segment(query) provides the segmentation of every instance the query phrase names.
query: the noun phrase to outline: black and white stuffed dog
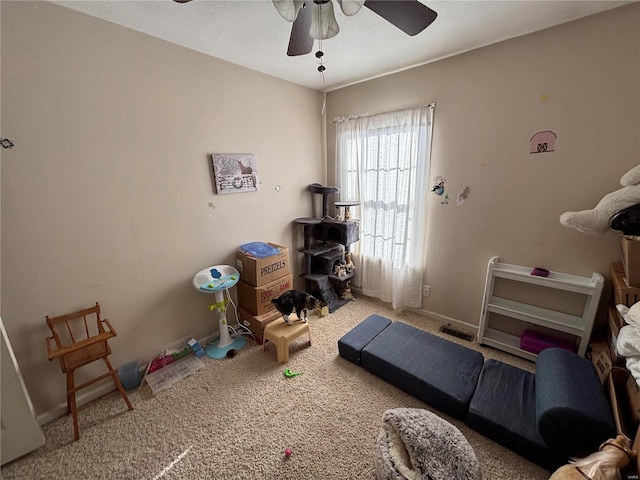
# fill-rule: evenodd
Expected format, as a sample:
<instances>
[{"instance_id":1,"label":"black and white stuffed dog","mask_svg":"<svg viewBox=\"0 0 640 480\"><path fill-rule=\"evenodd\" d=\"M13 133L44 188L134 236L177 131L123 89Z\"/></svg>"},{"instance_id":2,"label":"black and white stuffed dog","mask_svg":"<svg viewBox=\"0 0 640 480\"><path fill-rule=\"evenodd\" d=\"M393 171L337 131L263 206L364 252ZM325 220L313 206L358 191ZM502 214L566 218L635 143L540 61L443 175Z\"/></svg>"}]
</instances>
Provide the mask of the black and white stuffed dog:
<instances>
[{"instance_id":1,"label":"black and white stuffed dog","mask_svg":"<svg viewBox=\"0 0 640 480\"><path fill-rule=\"evenodd\" d=\"M315 309L318 301L315 297L303 291L295 290L289 290L280 295L279 297L271 300L272 303L275 304L276 308L282 315L282 317L286 323L291 325L295 322L289 319L289 315L295 310L299 319L308 322L307 313L308 315L308 309Z\"/></svg>"}]
</instances>

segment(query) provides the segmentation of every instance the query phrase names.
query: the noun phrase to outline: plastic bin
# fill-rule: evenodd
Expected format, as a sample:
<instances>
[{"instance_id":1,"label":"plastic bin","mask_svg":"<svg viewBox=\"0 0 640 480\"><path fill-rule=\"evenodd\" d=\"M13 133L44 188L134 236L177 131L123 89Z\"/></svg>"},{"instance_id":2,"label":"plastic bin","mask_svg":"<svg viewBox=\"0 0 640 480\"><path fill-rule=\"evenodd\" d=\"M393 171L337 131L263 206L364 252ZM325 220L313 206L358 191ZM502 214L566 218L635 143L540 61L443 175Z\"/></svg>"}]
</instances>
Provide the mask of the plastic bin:
<instances>
[{"instance_id":1,"label":"plastic bin","mask_svg":"<svg viewBox=\"0 0 640 480\"><path fill-rule=\"evenodd\" d=\"M125 390L132 390L138 387L141 383L141 379L139 369L140 365L139 362L135 361L122 365L118 370L118 376Z\"/></svg>"}]
</instances>

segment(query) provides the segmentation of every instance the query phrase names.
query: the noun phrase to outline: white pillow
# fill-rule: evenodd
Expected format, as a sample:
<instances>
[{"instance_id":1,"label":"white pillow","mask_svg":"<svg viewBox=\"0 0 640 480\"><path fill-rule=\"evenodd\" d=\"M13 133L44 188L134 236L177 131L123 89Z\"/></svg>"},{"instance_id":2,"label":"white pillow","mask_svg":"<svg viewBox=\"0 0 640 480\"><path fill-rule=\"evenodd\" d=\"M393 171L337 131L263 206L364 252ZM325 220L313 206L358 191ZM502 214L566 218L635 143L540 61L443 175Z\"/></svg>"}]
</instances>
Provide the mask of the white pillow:
<instances>
[{"instance_id":1,"label":"white pillow","mask_svg":"<svg viewBox=\"0 0 640 480\"><path fill-rule=\"evenodd\" d=\"M640 327L640 301L628 308L623 305L617 305L617 309L621 314L626 322L628 324Z\"/></svg>"}]
</instances>

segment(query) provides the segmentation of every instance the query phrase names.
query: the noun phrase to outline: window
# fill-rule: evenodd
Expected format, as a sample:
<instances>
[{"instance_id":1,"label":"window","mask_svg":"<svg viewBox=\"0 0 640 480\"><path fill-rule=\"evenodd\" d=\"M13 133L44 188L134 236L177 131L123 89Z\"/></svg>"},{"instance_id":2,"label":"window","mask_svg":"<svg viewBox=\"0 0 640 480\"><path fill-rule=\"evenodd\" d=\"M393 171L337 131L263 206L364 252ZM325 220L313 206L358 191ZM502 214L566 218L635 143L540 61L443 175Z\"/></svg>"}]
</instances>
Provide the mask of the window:
<instances>
[{"instance_id":1,"label":"window","mask_svg":"<svg viewBox=\"0 0 640 480\"><path fill-rule=\"evenodd\" d=\"M404 306L421 307L421 289L424 267L426 205L433 106L425 106L417 108L367 117L361 117L337 122L336 157L341 200L360 200L360 240L354 252L357 276L364 293L392 303L395 309Z\"/></svg>"}]
</instances>

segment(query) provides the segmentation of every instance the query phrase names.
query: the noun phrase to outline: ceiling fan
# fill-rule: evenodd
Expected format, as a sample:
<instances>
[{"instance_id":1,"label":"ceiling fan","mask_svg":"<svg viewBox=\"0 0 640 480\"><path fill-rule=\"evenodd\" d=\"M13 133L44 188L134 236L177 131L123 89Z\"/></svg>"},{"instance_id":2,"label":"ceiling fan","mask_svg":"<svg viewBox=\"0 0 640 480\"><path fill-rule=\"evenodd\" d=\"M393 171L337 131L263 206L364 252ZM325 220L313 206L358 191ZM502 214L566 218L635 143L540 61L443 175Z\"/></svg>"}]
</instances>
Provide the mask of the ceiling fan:
<instances>
[{"instance_id":1,"label":"ceiling fan","mask_svg":"<svg viewBox=\"0 0 640 480\"><path fill-rule=\"evenodd\" d=\"M339 33L339 27L336 20L332 0L272 0L275 7L284 19L293 23L287 52L287 56L295 56L307 54L312 51L314 39L321 40L331 38ZM363 5L371 10L408 35L413 36L421 32L436 19L437 13L417 0L337 0L343 13L348 16L355 15Z\"/></svg>"},{"instance_id":2,"label":"ceiling fan","mask_svg":"<svg viewBox=\"0 0 640 480\"><path fill-rule=\"evenodd\" d=\"M339 33L339 27L335 18L332 0L272 0L276 9L284 19L293 23L287 52L287 56L297 56L310 53L313 47L314 39L321 40L331 38ZM431 24L437 18L437 13L417 0L337 0L343 13L348 16L354 15L364 6L368 8L410 36L418 34ZM173 0L178 3L187 3L192 0Z\"/></svg>"}]
</instances>

